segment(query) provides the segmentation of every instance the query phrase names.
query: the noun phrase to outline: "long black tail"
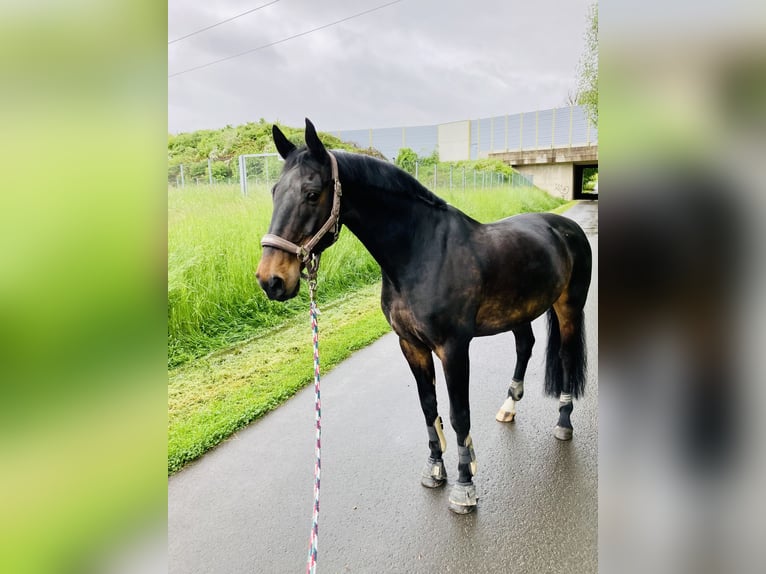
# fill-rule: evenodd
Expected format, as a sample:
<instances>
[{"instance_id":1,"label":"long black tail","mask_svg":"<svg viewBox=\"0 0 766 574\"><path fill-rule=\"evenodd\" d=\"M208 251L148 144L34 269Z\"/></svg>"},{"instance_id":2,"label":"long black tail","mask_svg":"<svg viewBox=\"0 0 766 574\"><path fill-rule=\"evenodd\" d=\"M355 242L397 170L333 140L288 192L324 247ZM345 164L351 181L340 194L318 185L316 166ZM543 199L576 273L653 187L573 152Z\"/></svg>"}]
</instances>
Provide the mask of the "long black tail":
<instances>
[{"instance_id":1,"label":"long black tail","mask_svg":"<svg viewBox=\"0 0 766 574\"><path fill-rule=\"evenodd\" d=\"M564 379L563 374L563 365L561 355L561 336L558 318L553 308L548 310L548 324L549 328L546 358L545 393L552 396L558 397L563 390ZM574 333L567 350L570 354L569 359L570 363L569 378L571 385L570 392L575 399L583 395L586 381L587 354L586 349L584 321L584 314L581 310L574 320Z\"/></svg>"}]
</instances>

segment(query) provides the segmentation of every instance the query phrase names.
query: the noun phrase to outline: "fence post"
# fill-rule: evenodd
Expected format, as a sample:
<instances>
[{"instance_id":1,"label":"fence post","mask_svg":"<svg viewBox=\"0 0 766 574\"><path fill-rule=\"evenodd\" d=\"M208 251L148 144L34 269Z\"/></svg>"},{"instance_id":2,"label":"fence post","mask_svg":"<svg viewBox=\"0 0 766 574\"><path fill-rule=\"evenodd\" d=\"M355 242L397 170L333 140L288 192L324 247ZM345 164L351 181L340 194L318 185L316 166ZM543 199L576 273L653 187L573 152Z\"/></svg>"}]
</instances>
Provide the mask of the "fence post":
<instances>
[{"instance_id":1,"label":"fence post","mask_svg":"<svg viewBox=\"0 0 766 574\"><path fill-rule=\"evenodd\" d=\"M466 186L466 181L465 166L463 166L462 171L462 187L464 191Z\"/></svg>"},{"instance_id":2,"label":"fence post","mask_svg":"<svg viewBox=\"0 0 766 574\"><path fill-rule=\"evenodd\" d=\"M208 167L209 183L212 187L213 184L212 173L211 163L210 158L207 159Z\"/></svg>"},{"instance_id":3,"label":"fence post","mask_svg":"<svg viewBox=\"0 0 766 574\"><path fill-rule=\"evenodd\" d=\"M184 168L183 164L180 164L180 171L181 183L181 187L184 188L185 186Z\"/></svg>"},{"instance_id":4,"label":"fence post","mask_svg":"<svg viewBox=\"0 0 766 574\"><path fill-rule=\"evenodd\" d=\"M415 165L415 178L418 179L419 167L419 161L416 160Z\"/></svg>"},{"instance_id":5,"label":"fence post","mask_svg":"<svg viewBox=\"0 0 766 574\"><path fill-rule=\"evenodd\" d=\"M450 165L449 170L449 189L451 190L453 186L453 167L454 166Z\"/></svg>"},{"instance_id":6,"label":"fence post","mask_svg":"<svg viewBox=\"0 0 766 574\"><path fill-rule=\"evenodd\" d=\"M437 164L434 164L434 183L433 185L435 191L437 184Z\"/></svg>"},{"instance_id":7,"label":"fence post","mask_svg":"<svg viewBox=\"0 0 766 574\"><path fill-rule=\"evenodd\" d=\"M240 181L241 192L243 196L247 196L247 187L246 174L245 159L243 155L240 155L238 158L239 175Z\"/></svg>"}]
</instances>

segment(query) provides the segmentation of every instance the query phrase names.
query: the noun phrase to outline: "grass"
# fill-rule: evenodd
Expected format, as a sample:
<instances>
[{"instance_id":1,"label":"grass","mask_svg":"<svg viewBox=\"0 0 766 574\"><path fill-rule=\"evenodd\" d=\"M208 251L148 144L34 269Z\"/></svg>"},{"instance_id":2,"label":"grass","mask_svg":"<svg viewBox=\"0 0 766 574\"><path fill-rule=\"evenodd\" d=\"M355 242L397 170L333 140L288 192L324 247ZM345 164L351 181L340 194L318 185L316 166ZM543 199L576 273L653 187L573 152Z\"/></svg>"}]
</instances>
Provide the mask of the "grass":
<instances>
[{"instance_id":1,"label":"grass","mask_svg":"<svg viewBox=\"0 0 766 574\"><path fill-rule=\"evenodd\" d=\"M271 303L261 293L252 276L260 255L259 239L267 228L271 210L269 191L261 190L244 199L235 187L169 190L168 351L169 371L168 474L175 472L257 418L273 409L312 380L312 355L307 314L308 304L305 292L288 303ZM345 230L338 243L323 255L319 278L321 344L323 373L390 330L379 308L380 270L357 239ZM536 189L493 189L477 190L437 190L438 194L479 221L490 221L524 211L546 211L564 203Z\"/></svg>"},{"instance_id":2,"label":"grass","mask_svg":"<svg viewBox=\"0 0 766 574\"><path fill-rule=\"evenodd\" d=\"M267 232L271 211L271 196L264 187L253 189L248 197L242 197L236 185L217 188L170 189L168 201L168 367L174 367L218 349L249 338L277 325L307 307L305 288L298 298L285 304L269 301L255 282L254 273L261 254L260 238ZM334 299L351 290L374 283L380 276L376 263L349 232L344 232L336 246L323 257L323 293L326 298Z\"/></svg>"},{"instance_id":3,"label":"grass","mask_svg":"<svg viewBox=\"0 0 766 574\"><path fill-rule=\"evenodd\" d=\"M571 200L564 203L553 209L548 211L555 214L562 214L567 211L579 202L578 200Z\"/></svg>"}]
</instances>

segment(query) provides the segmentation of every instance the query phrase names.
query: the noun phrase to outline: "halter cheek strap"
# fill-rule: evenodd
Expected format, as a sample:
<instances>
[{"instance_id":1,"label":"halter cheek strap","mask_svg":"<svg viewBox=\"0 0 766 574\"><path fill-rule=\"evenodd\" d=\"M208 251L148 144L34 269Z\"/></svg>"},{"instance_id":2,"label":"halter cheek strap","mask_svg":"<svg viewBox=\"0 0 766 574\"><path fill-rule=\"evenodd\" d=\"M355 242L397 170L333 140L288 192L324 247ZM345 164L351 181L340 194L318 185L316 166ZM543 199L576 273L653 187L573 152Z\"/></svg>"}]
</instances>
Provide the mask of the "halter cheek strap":
<instances>
[{"instance_id":1,"label":"halter cheek strap","mask_svg":"<svg viewBox=\"0 0 766 574\"><path fill-rule=\"evenodd\" d=\"M266 234L261 241L261 245L265 247L273 247L296 255L301 261L305 263L309 260L312 251L328 231L333 230L334 237L334 241L337 240L340 229L339 221L340 209L340 199L342 195L342 189L338 174L338 170L337 161L334 155L328 151L328 155L331 163L331 174L333 185L333 203L330 215L328 219L312 238L302 245L298 245L288 240L273 234Z\"/></svg>"}]
</instances>

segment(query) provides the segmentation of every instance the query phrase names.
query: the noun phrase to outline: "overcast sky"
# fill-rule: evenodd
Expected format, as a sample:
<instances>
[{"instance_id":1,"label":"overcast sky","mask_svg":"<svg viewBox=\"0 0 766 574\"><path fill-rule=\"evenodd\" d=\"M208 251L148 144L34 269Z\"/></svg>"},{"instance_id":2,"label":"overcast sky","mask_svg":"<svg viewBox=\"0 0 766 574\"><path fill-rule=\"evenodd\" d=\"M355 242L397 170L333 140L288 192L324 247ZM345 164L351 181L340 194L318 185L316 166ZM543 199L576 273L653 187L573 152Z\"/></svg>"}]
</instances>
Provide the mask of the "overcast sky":
<instances>
[{"instance_id":1,"label":"overcast sky","mask_svg":"<svg viewBox=\"0 0 766 574\"><path fill-rule=\"evenodd\" d=\"M385 8L249 54L168 79L168 130L172 133L240 124L261 119L297 126L308 116L322 131L424 125L543 109L564 105L576 85L577 65L583 50L589 0L505 0L475 1L404 0ZM270 6L168 46L168 75L172 74L295 35L381 5L392 0L280 0ZM273 0L168 0L168 30L169 41Z\"/></svg>"}]
</instances>

